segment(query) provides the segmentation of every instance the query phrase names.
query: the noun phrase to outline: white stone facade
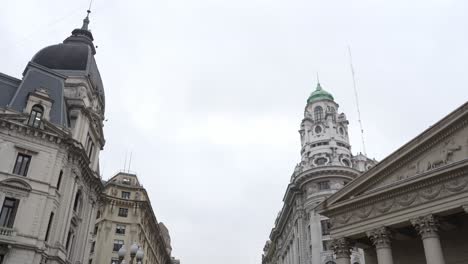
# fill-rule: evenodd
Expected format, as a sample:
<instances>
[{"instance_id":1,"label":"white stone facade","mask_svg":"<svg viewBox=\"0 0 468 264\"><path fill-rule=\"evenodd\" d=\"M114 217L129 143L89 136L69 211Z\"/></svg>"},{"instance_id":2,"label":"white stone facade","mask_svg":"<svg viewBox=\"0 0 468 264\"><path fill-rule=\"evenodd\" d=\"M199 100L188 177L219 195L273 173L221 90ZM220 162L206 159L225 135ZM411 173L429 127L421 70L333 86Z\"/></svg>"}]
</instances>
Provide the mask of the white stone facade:
<instances>
[{"instance_id":1,"label":"white stone facade","mask_svg":"<svg viewBox=\"0 0 468 264\"><path fill-rule=\"evenodd\" d=\"M351 148L348 137L348 123L345 114L338 112L338 105L330 94L323 90L319 83L317 89L312 93L305 108L304 117L301 123L299 132L301 139L301 161L295 168L283 200L283 208L279 213L265 247L262 259L262 264L334 264L336 256L333 252L329 232L330 225L328 219L320 215L315 211L315 207L327 197L334 193L363 172L374 165L375 161L369 159L362 154L355 156L351 153ZM361 253L353 250L353 263L363 264L363 258Z\"/></svg>"},{"instance_id":2,"label":"white stone facade","mask_svg":"<svg viewBox=\"0 0 468 264\"><path fill-rule=\"evenodd\" d=\"M76 29L64 43L48 47L38 52L42 56L34 57L26 67L21 80L0 73L0 251L0 263L15 264L65 264L88 263L96 209L100 194L103 188L99 173L99 154L105 143L103 132L104 108L103 87L93 58L92 35L87 29ZM83 51L83 57L78 56L79 62L65 60L66 55L73 57L73 54L59 54L63 49L78 49Z\"/></svg>"}]
</instances>

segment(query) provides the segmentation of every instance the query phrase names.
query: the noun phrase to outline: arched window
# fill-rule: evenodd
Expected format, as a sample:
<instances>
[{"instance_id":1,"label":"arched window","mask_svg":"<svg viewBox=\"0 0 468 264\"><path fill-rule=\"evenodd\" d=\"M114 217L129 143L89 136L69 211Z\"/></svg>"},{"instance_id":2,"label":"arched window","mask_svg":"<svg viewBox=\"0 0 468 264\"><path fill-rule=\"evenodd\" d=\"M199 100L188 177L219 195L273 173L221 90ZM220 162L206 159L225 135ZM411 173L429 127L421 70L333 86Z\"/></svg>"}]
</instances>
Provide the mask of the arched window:
<instances>
[{"instance_id":1,"label":"arched window","mask_svg":"<svg viewBox=\"0 0 468 264\"><path fill-rule=\"evenodd\" d=\"M330 111L332 118L333 122L336 122L336 111L334 107L331 107Z\"/></svg>"},{"instance_id":2,"label":"arched window","mask_svg":"<svg viewBox=\"0 0 468 264\"><path fill-rule=\"evenodd\" d=\"M320 106L318 106L314 108L314 113L315 121L321 121L323 117L323 108Z\"/></svg>"},{"instance_id":3,"label":"arched window","mask_svg":"<svg viewBox=\"0 0 468 264\"><path fill-rule=\"evenodd\" d=\"M40 105L37 104L32 107L30 115L28 122L28 125L36 128L40 126L41 121L43 117L44 108Z\"/></svg>"}]
</instances>

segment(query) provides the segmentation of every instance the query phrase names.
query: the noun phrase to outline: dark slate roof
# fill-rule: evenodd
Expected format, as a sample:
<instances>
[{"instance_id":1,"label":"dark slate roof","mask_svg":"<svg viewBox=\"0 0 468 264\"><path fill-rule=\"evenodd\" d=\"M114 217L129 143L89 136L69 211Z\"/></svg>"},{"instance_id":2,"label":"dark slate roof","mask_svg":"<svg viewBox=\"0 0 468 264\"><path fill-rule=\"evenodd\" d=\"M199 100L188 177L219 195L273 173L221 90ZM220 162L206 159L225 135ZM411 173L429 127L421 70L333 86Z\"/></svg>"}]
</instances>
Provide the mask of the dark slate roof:
<instances>
[{"instance_id":1,"label":"dark slate roof","mask_svg":"<svg viewBox=\"0 0 468 264\"><path fill-rule=\"evenodd\" d=\"M21 80L15 78L4 74L0 73L0 107L4 107L7 106L13 97L18 87L21 82Z\"/></svg>"}]
</instances>

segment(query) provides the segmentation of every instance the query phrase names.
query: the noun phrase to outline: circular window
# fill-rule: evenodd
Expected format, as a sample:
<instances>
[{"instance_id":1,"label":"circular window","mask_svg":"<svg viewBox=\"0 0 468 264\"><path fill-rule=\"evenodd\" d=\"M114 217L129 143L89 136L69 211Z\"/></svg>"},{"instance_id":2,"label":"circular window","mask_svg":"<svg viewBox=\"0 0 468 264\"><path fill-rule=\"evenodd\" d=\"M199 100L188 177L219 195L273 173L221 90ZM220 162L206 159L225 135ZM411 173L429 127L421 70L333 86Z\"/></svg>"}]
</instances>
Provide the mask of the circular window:
<instances>
[{"instance_id":1,"label":"circular window","mask_svg":"<svg viewBox=\"0 0 468 264\"><path fill-rule=\"evenodd\" d=\"M327 159L323 157L320 157L316 159L315 162L316 165L322 165L326 164L328 160Z\"/></svg>"},{"instance_id":2,"label":"circular window","mask_svg":"<svg viewBox=\"0 0 468 264\"><path fill-rule=\"evenodd\" d=\"M344 135L344 131L343 127L340 127L339 129L339 133L342 135Z\"/></svg>"},{"instance_id":3,"label":"circular window","mask_svg":"<svg viewBox=\"0 0 468 264\"><path fill-rule=\"evenodd\" d=\"M320 134L322 131L322 130L321 126L316 126L315 129L314 128L316 134Z\"/></svg>"},{"instance_id":4,"label":"circular window","mask_svg":"<svg viewBox=\"0 0 468 264\"><path fill-rule=\"evenodd\" d=\"M342 161L341 161L344 166L350 167L350 161L347 159L342 159Z\"/></svg>"}]
</instances>

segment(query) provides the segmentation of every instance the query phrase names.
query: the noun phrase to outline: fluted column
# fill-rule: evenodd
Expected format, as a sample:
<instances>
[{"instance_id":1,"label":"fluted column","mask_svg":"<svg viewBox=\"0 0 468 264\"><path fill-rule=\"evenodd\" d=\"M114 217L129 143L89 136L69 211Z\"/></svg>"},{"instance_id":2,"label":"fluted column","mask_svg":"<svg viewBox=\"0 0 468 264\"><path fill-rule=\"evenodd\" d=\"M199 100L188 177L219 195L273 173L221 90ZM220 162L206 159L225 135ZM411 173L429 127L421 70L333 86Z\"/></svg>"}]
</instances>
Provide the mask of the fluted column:
<instances>
[{"instance_id":1,"label":"fluted column","mask_svg":"<svg viewBox=\"0 0 468 264\"><path fill-rule=\"evenodd\" d=\"M378 264L393 264L393 260L391 246L391 234L387 228L385 227L381 227L368 232L367 231L367 236L369 237L376 249Z\"/></svg>"},{"instance_id":2,"label":"fluted column","mask_svg":"<svg viewBox=\"0 0 468 264\"><path fill-rule=\"evenodd\" d=\"M426 260L426 264L445 264L444 258L438 233L439 221L432 215L425 216L410 220L412 224L420 235L423 242Z\"/></svg>"},{"instance_id":3,"label":"fluted column","mask_svg":"<svg viewBox=\"0 0 468 264\"><path fill-rule=\"evenodd\" d=\"M350 264L351 262L350 256L351 254L351 244L348 238L340 238L338 239L334 239L331 246L336 256L336 263L339 264Z\"/></svg>"}]
</instances>

